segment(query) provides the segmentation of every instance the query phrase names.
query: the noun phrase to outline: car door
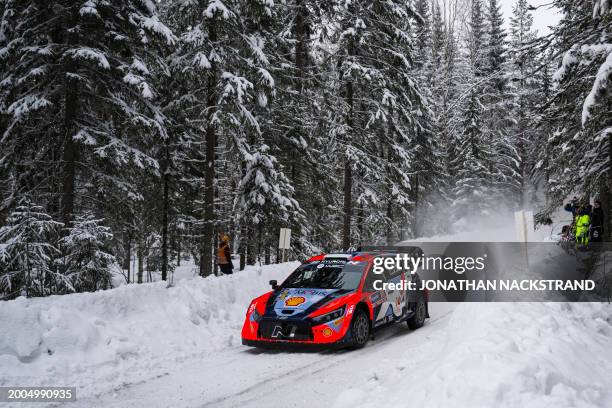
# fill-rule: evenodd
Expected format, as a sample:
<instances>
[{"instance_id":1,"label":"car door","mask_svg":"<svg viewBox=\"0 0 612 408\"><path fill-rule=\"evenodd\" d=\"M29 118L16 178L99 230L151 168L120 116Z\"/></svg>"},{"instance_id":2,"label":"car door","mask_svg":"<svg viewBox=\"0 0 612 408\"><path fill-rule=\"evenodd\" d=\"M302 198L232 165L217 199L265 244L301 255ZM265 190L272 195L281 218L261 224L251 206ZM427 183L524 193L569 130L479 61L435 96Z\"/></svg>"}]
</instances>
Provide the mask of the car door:
<instances>
[{"instance_id":1,"label":"car door","mask_svg":"<svg viewBox=\"0 0 612 408\"><path fill-rule=\"evenodd\" d=\"M405 291L398 288L390 288L388 285L385 291L388 305L385 312L388 321L400 319L403 316L406 296L405 295ZM399 287L403 278L403 274L401 270L395 268L390 270L386 270L383 275L385 276L385 281Z\"/></svg>"},{"instance_id":2,"label":"car door","mask_svg":"<svg viewBox=\"0 0 612 408\"><path fill-rule=\"evenodd\" d=\"M373 311L373 325L374 327L379 325L385 323L385 313L380 313L384 306L385 312L388 305L387 300L386 291L382 289L382 283L386 282L386 277L382 274L377 274L373 272L373 268L370 267L364 283L363 292L368 292L369 299L371 303Z\"/></svg>"}]
</instances>

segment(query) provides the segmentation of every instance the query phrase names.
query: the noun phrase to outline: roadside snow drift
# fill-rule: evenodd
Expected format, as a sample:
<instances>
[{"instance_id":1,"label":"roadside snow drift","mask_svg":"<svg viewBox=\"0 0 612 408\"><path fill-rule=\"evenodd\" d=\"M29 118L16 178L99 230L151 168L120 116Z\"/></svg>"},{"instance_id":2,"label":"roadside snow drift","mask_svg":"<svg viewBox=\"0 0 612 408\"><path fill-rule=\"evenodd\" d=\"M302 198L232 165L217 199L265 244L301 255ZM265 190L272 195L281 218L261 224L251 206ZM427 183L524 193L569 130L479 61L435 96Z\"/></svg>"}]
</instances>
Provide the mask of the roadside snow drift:
<instances>
[{"instance_id":1,"label":"roadside snow drift","mask_svg":"<svg viewBox=\"0 0 612 408\"><path fill-rule=\"evenodd\" d=\"M383 400L386 407L536 407L612 407L612 308L610 304L598 303L463 303L457 304L443 329L427 337L428 342L416 350L409 346L390 357L391 363L368 368L368 381L364 384L352 385L336 398L333 408L380 407Z\"/></svg>"},{"instance_id":2,"label":"roadside snow drift","mask_svg":"<svg viewBox=\"0 0 612 408\"><path fill-rule=\"evenodd\" d=\"M0 303L0 386L51 385L77 386L77 397L104 391L129 383L138 383L163 374L170 368L187 359L205 357L208 353L241 344L240 333L245 312L251 300L269 290L269 279L282 280L298 263L282 264L248 268L241 272L230 276L186 279L177 281L175 287L167 288L165 282L124 286L108 291L29 299L23 298Z\"/></svg>"}]
</instances>

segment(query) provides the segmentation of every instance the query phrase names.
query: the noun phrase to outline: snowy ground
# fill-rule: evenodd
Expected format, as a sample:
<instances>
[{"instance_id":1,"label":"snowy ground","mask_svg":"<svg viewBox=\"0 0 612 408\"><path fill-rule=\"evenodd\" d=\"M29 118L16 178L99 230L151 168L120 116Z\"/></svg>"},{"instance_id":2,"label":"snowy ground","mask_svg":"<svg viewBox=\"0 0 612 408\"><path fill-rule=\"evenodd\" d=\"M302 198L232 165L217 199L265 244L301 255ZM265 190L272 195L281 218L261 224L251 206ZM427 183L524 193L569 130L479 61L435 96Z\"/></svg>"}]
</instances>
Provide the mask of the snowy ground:
<instances>
[{"instance_id":1,"label":"snowy ground","mask_svg":"<svg viewBox=\"0 0 612 408\"><path fill-rule=\"evenodd\" d=\"M595 303L432 303L429 321L420 330L410 331L402 324L378 332L375 340L362 350L316 353L258 351L240 345L240 327L250 299L268 289L268 279L283 279L297 264L290 263L249 269L231 276L192 279L189 271L168 290L163 283L124 286L111 291L0 303L0 385L54 385L77 386L78 402L65 405L71 407L305 407L326 406L339 407L495 407L612 407L612 305ZM467 228L459 240L475 240Z\"/></svg>"}]
</instances>

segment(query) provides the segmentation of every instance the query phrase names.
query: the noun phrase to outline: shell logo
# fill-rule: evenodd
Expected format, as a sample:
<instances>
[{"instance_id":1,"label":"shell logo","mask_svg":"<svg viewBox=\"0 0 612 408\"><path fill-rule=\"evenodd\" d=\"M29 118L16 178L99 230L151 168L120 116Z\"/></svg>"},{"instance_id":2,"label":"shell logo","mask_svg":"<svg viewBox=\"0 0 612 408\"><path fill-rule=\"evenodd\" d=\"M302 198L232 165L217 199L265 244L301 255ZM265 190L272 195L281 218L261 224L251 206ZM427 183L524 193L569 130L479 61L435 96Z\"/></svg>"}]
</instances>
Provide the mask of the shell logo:
<instances>
[{"instance_id":1,"label":"shell logo","mask_svg":"<svg viewBox=\"0 0 612 408\"><path fill-rule=\"evenodd\" d=\"M286 300L285 303L286 306L290 306L294 307L299 305L305 302L306 300L305 298L301 296L296 296L298 297L292 297Z\"/></svg>"},{"instance_id":2,"label":"shell logo","mask_svg":"<svg viewBox=\"0 0 612 408\"><path fill-rule=\"evenodd\" d=\"M333 333L332 329L328 327L325 327L322 331L322 335L325 337L330 337Z\"/></svg>"}]
</instances>

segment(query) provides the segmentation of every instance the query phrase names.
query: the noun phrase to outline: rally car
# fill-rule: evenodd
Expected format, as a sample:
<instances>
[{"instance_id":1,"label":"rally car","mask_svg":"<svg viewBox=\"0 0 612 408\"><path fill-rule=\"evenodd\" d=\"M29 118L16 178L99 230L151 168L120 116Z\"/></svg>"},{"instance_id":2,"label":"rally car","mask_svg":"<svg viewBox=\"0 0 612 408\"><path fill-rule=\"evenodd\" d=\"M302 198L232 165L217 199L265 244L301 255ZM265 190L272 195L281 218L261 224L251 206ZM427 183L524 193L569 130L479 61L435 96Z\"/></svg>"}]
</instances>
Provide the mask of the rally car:
<instances>
[{"instance_id":1,"label":"rally car","mask_svg":"<svg viewBox=\"0 0 612 408\"><path fill-rule=\"evenodd\" d=\"M422 327L428 314L428 294L426 290L418 290L420 283L418 274L397 270L385 270L381 275L373 272L375 257L393 256L395 254L368 253L321 255L311 258L300 266L279 286L276 281L270 281L273 290L253 300L248 308L242 331L242 343L247 346L264 347L289 346L312 346L361 348L368 342L374 329L392 322L406 322L411 329ZM415 282L413 289L391 290L382 290L382 282L398 283L404 279Z\"/></svg>"}]
</instances>

